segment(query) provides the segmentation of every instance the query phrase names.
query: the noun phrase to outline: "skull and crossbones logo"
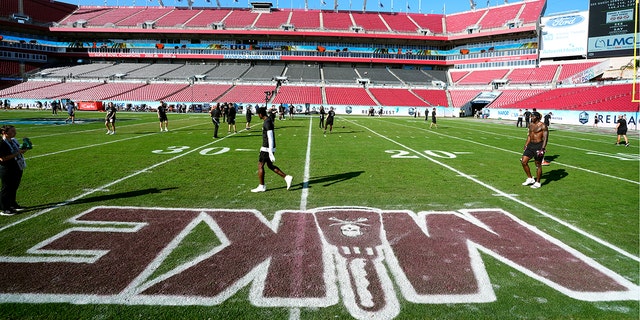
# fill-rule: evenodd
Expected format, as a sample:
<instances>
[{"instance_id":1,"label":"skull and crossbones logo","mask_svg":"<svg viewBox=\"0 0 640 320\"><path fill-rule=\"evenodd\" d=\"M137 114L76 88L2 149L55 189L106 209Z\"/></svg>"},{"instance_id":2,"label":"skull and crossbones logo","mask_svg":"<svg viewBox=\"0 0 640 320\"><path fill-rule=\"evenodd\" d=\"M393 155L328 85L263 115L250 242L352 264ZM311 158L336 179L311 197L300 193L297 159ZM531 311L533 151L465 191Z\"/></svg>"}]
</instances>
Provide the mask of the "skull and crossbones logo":
<instances>
[{"instance_id":1,"label":"skull and crossbones logo","mask_svg":"<svg viewBox=\"0 0 640 320\"><path fill-rule=\"evenodd\" d=\"M339 225L341 233L345 236L353 238L358 237L364 234L362 231L362 226L369 226L369 224L363 223L369 220L366 218L359 218L355 220L343 220L333 217L328 220L337 221L329 226L334 226Z\"/></svg>"}]
</instances>

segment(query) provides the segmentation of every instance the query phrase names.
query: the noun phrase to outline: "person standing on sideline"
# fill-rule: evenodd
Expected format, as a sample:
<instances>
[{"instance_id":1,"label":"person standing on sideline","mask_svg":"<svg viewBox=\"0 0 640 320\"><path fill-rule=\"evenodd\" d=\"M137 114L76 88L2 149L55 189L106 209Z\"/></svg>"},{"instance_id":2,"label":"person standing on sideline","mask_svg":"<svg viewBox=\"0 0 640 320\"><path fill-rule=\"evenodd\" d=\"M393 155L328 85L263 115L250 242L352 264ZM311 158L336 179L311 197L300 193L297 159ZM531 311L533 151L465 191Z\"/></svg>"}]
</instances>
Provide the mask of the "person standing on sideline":
<instances>
[{"instance_id":1,"label":"person standing on sideline","mask_svg":"<svg viewBox=\"0 0 640 320\"><path fill-rule=\"evenodd\" d=\"M16 202L17 191L19 187L26 164L23 155L28 149L21 148L15 139L16 133L15 127L10 125L0 126L0 132L3 140L0 146L0 178L2 185L0 192L0 215L9 216L14 215L23 208Z\"/></svg>"},{"instance_id":2,"label":"person standing on sideline","mask_svg":"<svg viewBox=\"0 0 640 320\"><path fill-rule=\"evenodd\" d=\"M326 134L327 127L329 127L329 130L331 134L334 122L335 112L333 107L330 107L329 111L327 114L327 116L324 129L324 134Z\"/></svg>"},{"instance_id":3,"label":"person standing on sideline","mask_svg":"<svg viewBox=\"0 0 640 320\"><path fill-rule=\"evenodd\" d=\"M598 128L599 118L598 113L596 113L594 117L594 121L593 126L594 128Z\"/></svg>"},{"instance_id":4,"label":"person standing on sideline","mask_svg":"<svg viewBox=\"0 0 640 320\"><path fill-rule=\"evenodd\" d=\"M168 121L166 105L163 101L160 101L160 104L157 109L157 113L160 124L160 131L163 132L163 131L168 132Z\"/></svg>"},{"instance_id":5,"label":"person standing on sideline","mask_svg":"<svg viewBox=\"0 0 640 320\"><path fill-rule=\"evenodd\" d=\"M229 104L228 114L227 115L228 131L229 135L231 132L232 127L233 129L233 133L237 133L236 126L236 109L235 105L231 104Z\"/></svg>"},{"instance_id":6,"label":"person standing on sideline","mask_svg":"<svg viewBox=\"0 0 640 320\"><path fill-rule=\"evenodd\" d=\"M116 133L116 113L117 111L115 106L112 102L108 102L106 109L105 124L105 125L107 129L107 133L105 134L110 134L112 135Z\"/></svg>"},{"instance_id":7,"label":"person standing on sideline","mask_svg":"<svg viewBox=\"0 0 640 320\"><path fill-rule=\"evenodd\" d=\"M525 143L524 152L521 159L522 166L528 178L521 185L526 186L531 185L531 188L540 188L541 186L540 181L542 173L542 163L548 140L548 128L544 123L540 122L541 114L537 112L533 112L531 117L532 122L528 129L528 135ZM532 176L528 162L532 158L534 158L536 167L536 177L535 180Z\"/></svg>"},{"instance_id":8,"label":"person standing on sideline","mask_svg":"<svg viewBox=\"0 0 640 320\"><path fill-rule=\"evenodd\" d=\"M435 125L436 129L438 127L437 125L436 112L436 108L433 108L432 111L431 115L432 117L432 121L430 125L430 129L431 128Z\"/></svg>"},{"instance_id":9,"label":"person standing on sideline","mask_svg":"<svg viewBox=\"0 0 640 320\"><path fill-rule=\"evenodd\" d=\"M547 113L544 117L544 123L548 128L550 125L550 120L553 114L551 113L553 112L551 112Z\"/></svg>"},{"instance_id":10,"label":"person standing on sideline","mask_svg":"<svg viewBox=\"0 0 640 320\"><path fill-rule=\"evenodd\" d=\"M66 107L68 113L68 117L65 121L66 124L69 120L70 120L72 124L75 122L75 114L76 108L74 103L70 100L69 100L66 105L65 107Z\"/></svg>"},{"instance_id":11,"label":"person standing on sideline","mask_svg":"<svg viewBox=\"0 0 640 320\"><path fill-rule=\"evenodd\" d=\"M619 115L618 118L616 126L617 134L617 140L616 145L620 145L621 136L623 139L624 137L625 145L627 148L629 145L628 139L626 134L628 129L627 126L627 122L623 115Z\"/></svg>"},{"instance_id":12,"label":"person standing on sideline","mask_svg":"<svg viewBox=\"0 0 640 320\"><path fill-rule=\"evenodd\" d=\"M320 120L319 125L320 129L324 129L324 125L325 121L326 112L323 106L321 105L319 110Z\"/></svg>"},{"instance_id":13,"label":"person standing on sideline","mask_svg":"<svg viewBox=\"0 0 640 320\"><path fill-rule=\"evenodd\" d=\"M276 148L273 119L267 114L267 108L258 108L257 114L262 121L263 119L262 138L262 146L260 150L258 165L258 170L259 186L250 191L255 193L267 191L264 180L264 167L265 165L271 170L283 178L289 191L293 177L284 173L280 168L274 165L275 160L276 160L274 155Z\"/></svg>"},{"instance_id":14,"label":"person standing on sideline","mask_svg":"<svg viewBox=\"0 0 640 320\"><path fill-rule=\"evenodd\" d=\"M522 127L523 125L523 114L524 116L522 109L519 109L517 120L516 126L518 127Z\"/></svg>"},{"instance_id":15,"label":"person standing on sideline","mask_svg":"<svg viewBox=\"0 0 640 320\"><path fill-rule=\"evenodd\" d=\"M251 125L250 125L252 118L253 113L252 110L252 106L249 104L246 108L245 114L246 120L246 124L245 128L246 130L250 130L251 129Z\"/></svg>"},{"instance_id":16,"label":"person standing on sideline","mask_svg":"<svg viewBox=\"0 0 640 320\"><path fill-rule=\"evenodd\" d=\"M212 122L214 126L214 133L213 138L217 139L218 137L218 132L220 121L219 119L221 115L220 104L218 103L212 107L209 112Z\"/></svg>"},{"instance_id":17,"label":"person standing on sideline","mask_svg":"<svg viewBox=\"0 0 640 320\"><path fill-rule=\"evenodd\" d=\"M530 120L531 116L532 113L526 109L525 110L524 114L525 122L525 127L528 128L530 124Z\"/></svg>"}]
</instances>

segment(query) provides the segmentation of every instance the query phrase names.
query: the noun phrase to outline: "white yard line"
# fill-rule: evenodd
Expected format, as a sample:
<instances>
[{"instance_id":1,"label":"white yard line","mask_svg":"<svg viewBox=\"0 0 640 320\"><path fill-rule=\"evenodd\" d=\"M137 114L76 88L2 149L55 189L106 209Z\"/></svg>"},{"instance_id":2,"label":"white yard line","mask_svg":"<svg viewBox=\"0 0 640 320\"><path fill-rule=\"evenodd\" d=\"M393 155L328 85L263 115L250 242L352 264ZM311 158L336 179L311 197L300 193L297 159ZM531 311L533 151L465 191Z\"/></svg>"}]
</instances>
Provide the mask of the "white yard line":
<instances>
[{"instance_id":1,"label":"white yard line","mask_svg":"<svg viewBox=\"0 0 640 320\"><path fill-rule=\"evenodd\" d=\"M640 262L640 258L612 244L589 233L546 212L530 204L518 199L513 195L502 191L490 185L483 182L471 175L465 173L448 165L428 156L422 152L419 152L403 144L381 134L365 126L359 124L350 120L345 120L364 129L382 138L406 149L428 160L453 172L463 178L470 180L475 183L492 191L493 194L508 199L532 210L572 230L577 233L582 235L614 251L635 261Z\"/></svg>"},{"instance_id":2,"label":"white yard line","mask_svg":"<svg viewBox=\"0 0 640 320\"><path fill-rule=\"evenodd\" d=\"M304 171L303 184L300 205L300 210L307 210L307 204L309 191L308 187L309 187L310 172L311 152L311 146L313 125L312 116L309 119L309 128L307 146Z\"/></svg>"},{"instance_id":3,"label":"white yard line","mask_svg":"<svg viewBox=\"0 0 640 320\"><path fill-rule=\"evenodd\" d=\"M400 124L399 125L414 129L418 129L437 135L448 138L455 139L466 142L481 145L481 146L515 154L521 155L522 153L511 150L498 147L458 137L448 134L444 134L437 132L434 130L429 130L412 126ZM561 165L572 169L584 171L589 173L630 183L640 185L640 181L636 181L603 173L580 167L578 167L557 161L553 161L553 164L557 165ZM574 147L566 146L556 144L548 143L552 145L557 145L562 147L571 148L583 151L587 151L586 149L582 149ZM511 136L507 136L500 134L493 134L510 138L515 138ZM479 130L464 128L465 129L479 131L486 133L491 133ZM522 139L523 141L527 138L524 135Z\"/></svg>"}]
</instances>

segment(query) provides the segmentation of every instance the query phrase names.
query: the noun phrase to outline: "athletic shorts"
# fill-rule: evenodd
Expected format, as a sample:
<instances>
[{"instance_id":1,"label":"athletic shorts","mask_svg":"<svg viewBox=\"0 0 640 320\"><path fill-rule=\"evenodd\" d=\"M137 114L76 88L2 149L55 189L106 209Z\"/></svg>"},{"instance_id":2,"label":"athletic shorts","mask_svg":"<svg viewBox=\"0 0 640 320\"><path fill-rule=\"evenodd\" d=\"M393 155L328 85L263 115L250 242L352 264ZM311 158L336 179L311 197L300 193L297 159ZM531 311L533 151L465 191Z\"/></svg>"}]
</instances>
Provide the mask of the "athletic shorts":
<instances>
[{"instance_id":1,"label":"athletic shorts","mask_svg":"<svg viewBox=\"0 0 640 320\"><path fill-rule=\"evenodd\" d=\"M162 122L168 121L168 120L167 116L161 116L160 118L159 116L159 121Z\"/></svg>"},{"instance_id":2,"label":"athletic shorts","mask_svg":"<svg viewBox=\"0 0 640 320\"><path fill-rule=\"evenodd\" d=\"M627 129L625 128L618 128L617 130L617 134L620 135L626 135L627 133Z\"/></svg>"},{"instance_id":3,"label":"athletic shorts","mask_svg":"<svg viewBox=\"0 0 640 320\"><path fill-rule=\"evenodd\" d=\"M531 159L534 159L541 162L543 157L537 157L537 151L542 149L542 142L538 142L540 143L529 143L527 147L524 151L523 156L525 156Z\"/></svg>"},{"instance_id":4,"label":"athletic shorts","mask_svg":"<svg viewBox=\"0 0 640 320\"><path fill-rule=\"evenodd\" d=\"M334 121L333 120L335 119L331 118L327 118L326 121L326 123L324 124L329 125L333 125Z\"/></svg>"},{"instance_id":5,"label":"athletic shorts","mask_svg":"<svg viewBox=\"0 0 640 320\"><path fill-rule=\"evenodd\" d=\"M269 157L269 153L264 151L261 151L259 155L259 162L267 164L271 164L272 163Z\"/></svg>"}]
</instances>

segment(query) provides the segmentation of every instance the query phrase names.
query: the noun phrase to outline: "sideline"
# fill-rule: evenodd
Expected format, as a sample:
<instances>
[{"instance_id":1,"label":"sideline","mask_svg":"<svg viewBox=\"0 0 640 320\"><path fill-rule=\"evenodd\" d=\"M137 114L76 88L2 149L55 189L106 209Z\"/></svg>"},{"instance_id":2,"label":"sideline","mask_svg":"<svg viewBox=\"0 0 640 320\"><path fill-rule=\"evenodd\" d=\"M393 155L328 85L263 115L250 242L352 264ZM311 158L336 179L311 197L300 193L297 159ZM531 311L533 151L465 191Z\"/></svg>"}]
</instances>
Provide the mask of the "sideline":
<instances>
[{"instance_id":1,"label":"sideline","mask_svg":"<svg viewBox=\"0 0 640 320\"><path fill-rule=\"evenodd\" d=\"M431 130L427 130L423 128L401 124L396 125L407 127L413 129L417 129L445 137L479 145L490 148L519 155L519 157L522 153L507 149L502 148L463 138L458 137L451 135L447 135ZM603 173L580 167L573 166L571 165L556 161L553 161L554 164L561 165L570 168L587 172L593 174L635 184L640 186L640 181L636 181ZM471 129L465 128L465 129L483 132L483 131L475 129ZM585 149L575 148L574 149L586 151ZM506 137L516 139L511 136ZM563 145L553 144L557 146L561 146ZM484 133L490 133L489 131ZM495 135L501 135L497 134L493 133Z\"/></svg>"},{"instance_id":2,"label":"sideline","mask_svg":"<svg viewBox=\"0 0 640 320\"><path fill-rule=\"evenodd\" d=\"M463 178L470 180L475 183L490 190L498 196L508 199L534 211L570 229L616 252L637 262L640 262L640 258L618 247L587 232L546 212L517 198L511 194L506 193L490 185L485 183L474 177L435 159L430 157L388 137L385 136L369 128L351 120L344 120L350 123L358 126L386 140L404 148L428 160L453 172Z\"/></svg>"}]
</instances>

